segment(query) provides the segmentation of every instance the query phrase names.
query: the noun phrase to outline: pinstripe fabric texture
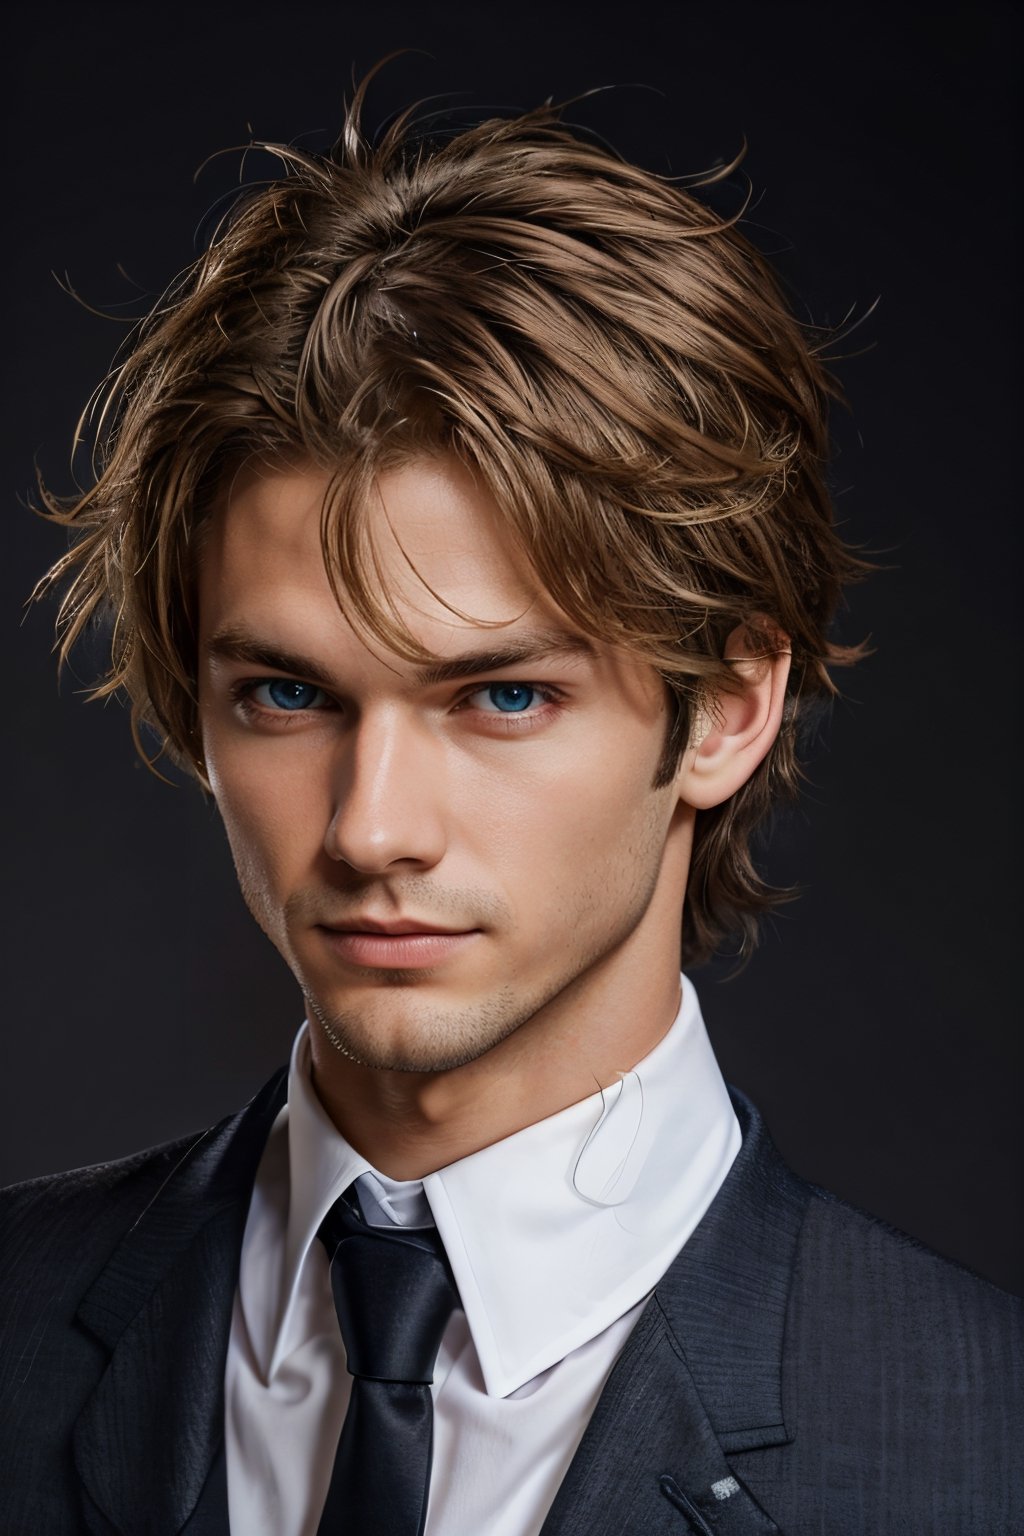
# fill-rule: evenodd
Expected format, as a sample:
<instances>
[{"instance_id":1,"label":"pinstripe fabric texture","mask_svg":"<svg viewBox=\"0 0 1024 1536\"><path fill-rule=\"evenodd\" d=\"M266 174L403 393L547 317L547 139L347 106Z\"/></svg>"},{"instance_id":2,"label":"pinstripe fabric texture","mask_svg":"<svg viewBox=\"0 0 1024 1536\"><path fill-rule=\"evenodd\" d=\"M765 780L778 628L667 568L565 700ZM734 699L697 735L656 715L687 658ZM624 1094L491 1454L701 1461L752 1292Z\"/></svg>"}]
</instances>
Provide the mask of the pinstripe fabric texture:
<instances>
[{"instance_id":1,"label":"pinstripe fabric texture","mask_svg":"<svg viewBox=\"0 0 1024 1536\"><path fill-rule=\"evenodd\" d=\"M1024 1533L1024 1303L793 1175L777 1155L755 1109L735 1093L744 1146L707 1214L662 1280L622 1352L544 1526L543 1536L1007 1536ZM9 1536L227 1536L223 1449L223 1371L241 1240L256 1164L285 1089L280 1073L243 1112L202 1136L113 1164L19 1185L0 1194L0 1534Z\"/></svg>"}]
</instances>

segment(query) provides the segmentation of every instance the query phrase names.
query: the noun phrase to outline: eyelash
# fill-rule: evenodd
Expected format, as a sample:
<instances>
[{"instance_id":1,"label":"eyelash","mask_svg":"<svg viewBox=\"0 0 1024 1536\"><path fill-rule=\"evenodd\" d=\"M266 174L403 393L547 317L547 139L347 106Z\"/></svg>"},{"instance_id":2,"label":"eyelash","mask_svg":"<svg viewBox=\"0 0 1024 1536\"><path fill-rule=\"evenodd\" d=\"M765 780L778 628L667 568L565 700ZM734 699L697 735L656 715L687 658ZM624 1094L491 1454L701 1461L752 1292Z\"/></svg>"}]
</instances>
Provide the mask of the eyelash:
<instances>
[{"instance_id":1,"label":"eyelash","mask_svg":"<svg viewBox=\"0 0 1024 1536\"><path fill-rule=\"evenodd\" d=\"M474 712L492 722L500 722L507 733L529 729L531 725L545 720L564 703L565 695L552 685L536 683L518 679L505 679L476 685L461 696L456 704L456 711L461 710L468 700L493 688L504 686L523 687L540 697L541 704L540 708L517 712L503 712L496 710L478 710Z\"/></svg>"},{"instance_id":2,"label":"eyelash","mask_svg":"<svg viewBox=\"0 0 1024 1536\"><path fill-rule=\"evenodd\" d=\"M553 685L526 681L517 678L478 683L466 690L456 701L453 712L476 713L490 721L499 722L507 733L528 729L564 703L565 695ZM248 722L272 720L287 730L289 721L307 719L310 714L336 712L340 707L326 691L313 684L328 702L315 707L295 710L269 709L257 703L252 696L258 688L277 682L297 682L301 680L284 677L264 677L241 680L230 688L230 696L234 706ZM491 710L466 711L463 706L476 695L500 686L515 686L527 688L541 699L541 707L518 712Z\"/></svg>"},{"instance_id":3,"label":"eyelash","mask_svg":"<svg viewBox=\"0 0 1024 1536\"><path fill-rule=\"evenodd\" d=\"M311 713L328 713L339 707L331 701L326 707L322 705L313 710L305 709L290 711L281 709L271 710L256 702L252 696L256 690L274 683L300 682L301 680L278 676L242 680L232 685L229 691L232 703L246 719L251 719L257 716L285 721L291 718L302 718ZM331 697L317 685L303 685L316 688L328 701Z\"/></svg>"}]
</instances>

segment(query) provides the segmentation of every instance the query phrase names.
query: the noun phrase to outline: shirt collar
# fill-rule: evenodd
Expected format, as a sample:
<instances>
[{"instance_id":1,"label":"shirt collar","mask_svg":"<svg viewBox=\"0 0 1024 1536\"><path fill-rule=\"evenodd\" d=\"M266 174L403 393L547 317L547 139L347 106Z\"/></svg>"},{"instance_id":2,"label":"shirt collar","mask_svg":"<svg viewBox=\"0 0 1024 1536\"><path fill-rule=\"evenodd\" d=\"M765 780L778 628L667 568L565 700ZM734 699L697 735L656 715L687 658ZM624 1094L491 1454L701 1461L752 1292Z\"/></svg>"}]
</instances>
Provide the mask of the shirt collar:
<instances>
[{"instance_id":1,"label":"shirt collar","mask_svg":"<svg viewBox=\"0 0 1024 1536\"><path fill-rule=\"evenodd\" d=\"M296 1298L303 1266L324 1215L345 1188L364 1173L359 1194L369 1220L384 1219L366 1209L373 1202L391 1219L418 1224L424 1194L448 1254L489 1395L506 1396L605 1329L651 1291L710 1205L741 1143L738 1123L710 1045L693 985L683 976L680 1009L658 1046L614 1085L419 1180L399 1183L378 1173L341 1137L316 1097L311 1083L308 1024L299 1031L292 1054L287 1105L275 1127L277 1167L267 1168L271 1178L288 1180L287 1226L278 1261L245 1266L266 1284L276 1269L278 1307L268 1308L271 1330L261 1351L272 1372L295 1344Z\"/></svg>"}]
</instances>

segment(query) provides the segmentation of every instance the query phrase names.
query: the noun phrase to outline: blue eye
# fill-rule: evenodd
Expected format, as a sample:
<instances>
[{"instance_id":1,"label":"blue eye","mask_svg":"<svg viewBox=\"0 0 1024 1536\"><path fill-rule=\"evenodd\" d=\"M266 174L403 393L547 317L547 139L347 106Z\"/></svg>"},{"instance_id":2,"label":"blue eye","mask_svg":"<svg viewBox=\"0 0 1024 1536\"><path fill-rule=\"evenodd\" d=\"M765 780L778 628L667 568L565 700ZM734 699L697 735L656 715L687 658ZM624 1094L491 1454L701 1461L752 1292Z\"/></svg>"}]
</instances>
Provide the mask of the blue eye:
<instances>
[{"instance_id":1,"label":"blue eye","mask_svg":"<svg viewBox=\"0 0 1024 1536\"><path fill-rule=\"evenodd\" d=\"M259 684L251 690L252 699L263 707L292 712L318 707L325 696L322 689L310 684L288 679L274 679Z\"/></svg>"},{"instance_id":2,"label":"blue eye","mask_svg":"<svg viewBox=\"0 0 1024 1536\"><path fill-rule=\"evenodd\" d=\"M516 683L500 683L491 685L485 690L481 690L498 711L504 713L516 713L525 711L534 700L537 690L528 685Z\"/></svg>"}]
</instances>

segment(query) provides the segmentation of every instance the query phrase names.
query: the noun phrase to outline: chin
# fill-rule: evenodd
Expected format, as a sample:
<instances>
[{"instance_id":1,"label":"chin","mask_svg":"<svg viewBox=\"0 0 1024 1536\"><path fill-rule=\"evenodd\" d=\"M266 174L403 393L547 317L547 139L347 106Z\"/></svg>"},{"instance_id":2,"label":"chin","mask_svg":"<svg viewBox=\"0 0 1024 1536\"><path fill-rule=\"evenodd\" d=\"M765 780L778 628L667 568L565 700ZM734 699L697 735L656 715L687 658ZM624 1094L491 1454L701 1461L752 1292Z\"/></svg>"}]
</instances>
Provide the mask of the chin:
<instances>
[{"instance_id":1,"label":"chin","mask_svg":"<svg viewBox=\"0 0 1024 1536\"><path fill-rule=\"evenodd\" d=\"M341 999L327 1001L306 992L311 1020L334 1050L353 1063L380 1071L435 1073L455 1070L486 1054L532 1017L535 1007L516 998L509 988L474 1004L416 1001L384 996L363 1009ZM409 973L402 972L403 981L408 985Z\"/></svg>"}]
</instances>

